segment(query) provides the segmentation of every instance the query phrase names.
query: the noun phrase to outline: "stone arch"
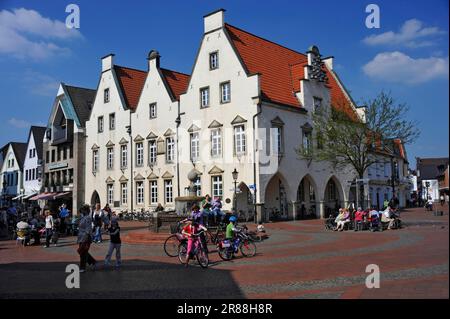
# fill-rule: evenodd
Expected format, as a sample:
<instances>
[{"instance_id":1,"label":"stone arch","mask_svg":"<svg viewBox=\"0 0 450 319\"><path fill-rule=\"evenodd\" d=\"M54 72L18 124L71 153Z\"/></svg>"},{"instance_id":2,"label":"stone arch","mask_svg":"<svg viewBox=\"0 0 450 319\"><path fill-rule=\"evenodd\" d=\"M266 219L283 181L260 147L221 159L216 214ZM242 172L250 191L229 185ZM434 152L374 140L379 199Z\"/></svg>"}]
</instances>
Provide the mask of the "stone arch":
<instances>
[{"instance_id":1,"label":"stone arch","mask_svg":"<svg viewBox=\"0 0 450 319\"><path fill-rule=\"evenodd\" d=\"M295 219L309 219L316 218L320 217L319 200L319 194L317 185L311 174L307 174L301 178L297 188L297 197L296 214Z\"/></svg>"},{"instance_id":2,"label":"stone arch","mask_svg":"<svg viewBox=\"0 0 450 319\"><path fill-rule=\"evenodd\" d=\"M324 192L324 196L323 198L324 202L325 216L323 217L327 217L332 213L336 213L340 207L345 206L345 195L343 187L338 178L334 174L328 178L328 179L325 185Z\"/></svg>"},{"instance_id":3,"label":"stone arch","mask_svg":"<svg viewBox=\"0 0 450 319\"><path fill-rule=\"evenodd\" d=\"M237 185L236 202L236 206L237 212L239 217L246 220L246 223L254 217L254 198L252 193L246 183L242 182ZM234 202L234 197L233 200Z\"/></svg>"},{"instance_id":4,"label":"stone arch","mask_svg":"<svg viewBox=\"0 0 450 319\"><path fill-rule=\"evenodd\" d=\"M280 172L278 172L271 177L268 182L265 189L264 198L265 207L266 219L287 219L289 212L289 207L290 191L288 182Z\"/></svg>"},{"instance_id":5,"label":"stone arch","mask_svg":"<svg viewBox=\"0 0 450 319\"><path fill-rule=\"evenodd\" d=\"M100 196L99 195L97 191L95 189L91 196L91 200L90 202L91 206L95 206L97 203L101 204Z\"/></svg>"}]
</instances>

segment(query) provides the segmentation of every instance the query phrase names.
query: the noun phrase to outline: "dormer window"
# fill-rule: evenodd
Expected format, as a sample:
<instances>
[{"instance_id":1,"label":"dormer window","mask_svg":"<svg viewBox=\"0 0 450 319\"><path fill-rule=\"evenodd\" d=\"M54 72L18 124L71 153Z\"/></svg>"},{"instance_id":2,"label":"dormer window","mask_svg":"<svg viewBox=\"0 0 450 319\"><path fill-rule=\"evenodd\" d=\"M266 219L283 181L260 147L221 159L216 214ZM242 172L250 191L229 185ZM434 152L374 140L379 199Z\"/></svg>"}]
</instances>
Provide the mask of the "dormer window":
<instances>
[{"instance_id":1,"label":"dormer window","mask_svg":"<svg viewBox=\"0 0 450 319\"><path fill-rule=\"evenodd\" d=\"M218 51L210 53L209 58L210 70L213 70L218 69L219 65L218 56Z\"/></svg>"},{"instance_id":2,"label":"dormer window","mask_svg":"<svg viewBox=\"0 0 450 319\"><path fill-rule=\"evenodd\" d=\"M109 88L108 88L104 90L104 103L108 103L110 100L110 93Z\"/></svg>"}]
</instances>

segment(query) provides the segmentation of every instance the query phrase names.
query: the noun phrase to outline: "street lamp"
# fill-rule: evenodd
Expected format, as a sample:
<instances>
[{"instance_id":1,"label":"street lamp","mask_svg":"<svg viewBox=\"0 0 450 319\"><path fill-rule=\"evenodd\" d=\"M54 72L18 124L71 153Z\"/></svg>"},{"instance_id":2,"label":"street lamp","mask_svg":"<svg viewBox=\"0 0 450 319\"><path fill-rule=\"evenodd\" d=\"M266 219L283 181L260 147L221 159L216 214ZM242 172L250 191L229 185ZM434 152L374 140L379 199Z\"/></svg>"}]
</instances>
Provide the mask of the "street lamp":
<instances>
[{"instance_id":1,"label":"street lamp","mask_svg":"<svg viewBox=\"0 0 450 319\"><path fill-rule=\"evenodd\" d=\"M237 187L238 171L237 172L236 167L232 173L232 175L234 182L234 210L237 215L237 196L236 198L237 191L236 193Z\"/></svg>"}]
</instances>

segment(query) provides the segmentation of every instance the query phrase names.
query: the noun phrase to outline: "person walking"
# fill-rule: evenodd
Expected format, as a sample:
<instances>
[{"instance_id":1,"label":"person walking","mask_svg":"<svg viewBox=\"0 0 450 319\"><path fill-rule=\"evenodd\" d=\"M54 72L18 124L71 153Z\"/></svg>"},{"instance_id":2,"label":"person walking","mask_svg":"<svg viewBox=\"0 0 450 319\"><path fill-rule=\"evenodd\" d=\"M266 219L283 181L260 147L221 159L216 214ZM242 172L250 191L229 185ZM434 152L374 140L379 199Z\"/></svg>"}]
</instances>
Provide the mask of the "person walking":
<instances>
[{"instance_id":1,"label":"person walking","mask_svg":"<svg viewBox=\"0 0 450 319\"><path fill-rule=\"evenodd\" d=\"M69 211L67 208L66 204L62 204L60 208L59 214L60 220L60 233L65 234L66 230L66 220L69 215Z\"/></svg>"},{"instance_id":2,"label":"person walking","mask_svg":"<svg viewBox=\"0 0 450 319\"><path fill-rule=\"evenodd\" d=\"M88 264L94 268L95 270L96 260L90 255L89 250L92 240L92 219L90 213L90 209L89 205L84 205L79 211L81 216L82 216L79 223L77 243L79 244L77 251L80 257L80 273L84 273L86 270L86 264Z\"/></svg>"},{"instance_id":3,"label":"person walking","mask_svg":"<svg viewBox=\"0 0 450 319\"><path fill-rule=\"evenodd\" d=\"M45 213L45 237L46 239L45 246L43 247L47 248L49 247L53 232L54 222L53 218L50 212L50 210L46 210Z\"/></svg>"},{"instance_id":4,"label":"person walking","mask_svg":"<svg viewBox=\"0 0 450 319\"><path fill-rule=\"evenodd\" d=\"M94 211L92 214L92 220L94 228L94 233L93 242L97 243L101 243L102 242L102 238L101 234L102 230L102 225L104 212L101 208L100 203L97 203Z\"/></svg>"},{"instance_id":5,"label":"person walking","mask_svg":"<svg viewBox=\"0 0 450 319\"><path fill-rule=\"evenodd\" d=\"M105 231L108 230L111 221L112 215L112 211L108 204L106 204L103 210L103 222Z\"/></svg>"},{"instance_id":6,"label":"person walking","mask_svg":"<svg viewBox=\"0 0 450 319\"><path fill-rule=\"evenodd\" d=\"M116 269L119 269L121 265L121 247L120 228L117 219L118 218L112 217L111 223L109 229L108 229L110 237L110 243L108 252L105 258L105 268L109 267L112 255L115 249L116 255L116 261L115 265Z\"/></svg>"}]
</instances>

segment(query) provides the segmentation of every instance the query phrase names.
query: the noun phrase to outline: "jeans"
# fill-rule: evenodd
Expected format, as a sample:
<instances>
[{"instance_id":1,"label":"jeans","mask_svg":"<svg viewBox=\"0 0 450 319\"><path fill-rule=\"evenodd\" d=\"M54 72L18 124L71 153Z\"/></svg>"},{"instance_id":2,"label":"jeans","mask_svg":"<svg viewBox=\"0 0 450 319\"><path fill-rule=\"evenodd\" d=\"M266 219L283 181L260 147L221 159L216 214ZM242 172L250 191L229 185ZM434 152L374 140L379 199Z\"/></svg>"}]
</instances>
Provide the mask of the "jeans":
<instances>
[{"instance_id":1,"label":"jeans","mask_svg":"<svg viewBox=\"0 0 450 319\"><path fill-rule=\"evenodd\" d=\"M96 242L100 242L102 241L101 230L101 226L95 226L95 234L93 238L93 241Z\"/></svg>"},{"instance_id":2,"label":"jeans","mask_svg":"<svg viewBox=\"0 0 450 319\"><path fill-rule=\"evenodd\" d=\"M51 228L46 228L45 233L46 241L45 246L48 247L49 247L51 238L53 233Z\"/></svg>"},{"instance_id":3,"label":"jeans","mask_svg":"<svg viewBox=\"0 0 450 319\"><path fill-rule=\"evenodd\" d=\"M109 265L114 249L116 252L116 265L118 268L121 264L121 244L111 243L110 244L109 249L107 254L105 258L105 265Z\"/></svg>"}]
</instances>

